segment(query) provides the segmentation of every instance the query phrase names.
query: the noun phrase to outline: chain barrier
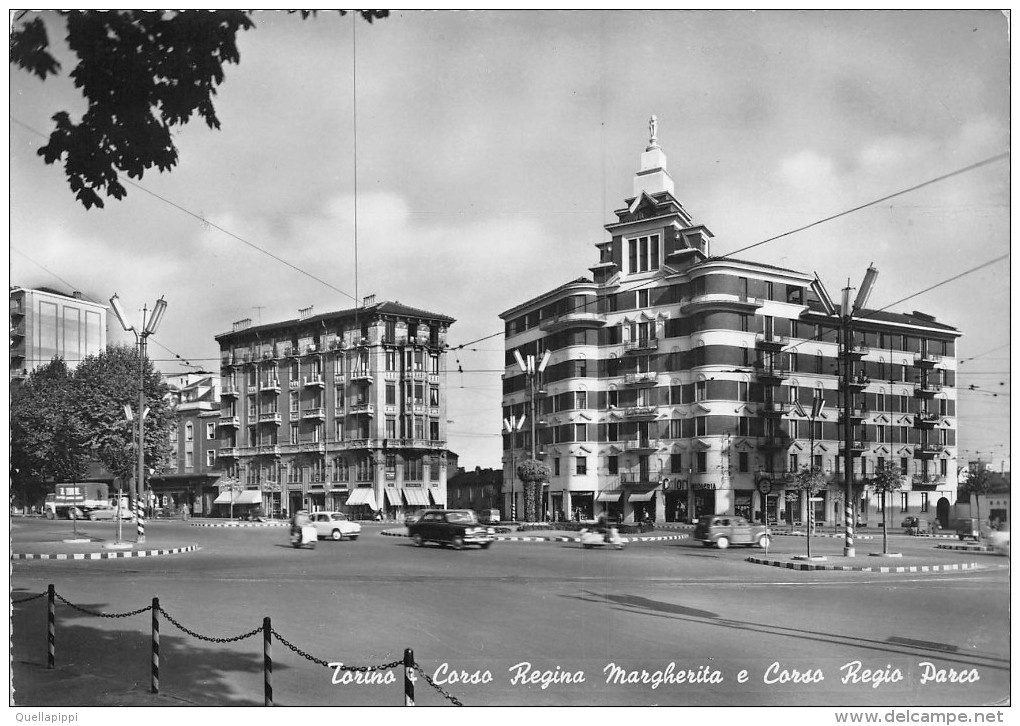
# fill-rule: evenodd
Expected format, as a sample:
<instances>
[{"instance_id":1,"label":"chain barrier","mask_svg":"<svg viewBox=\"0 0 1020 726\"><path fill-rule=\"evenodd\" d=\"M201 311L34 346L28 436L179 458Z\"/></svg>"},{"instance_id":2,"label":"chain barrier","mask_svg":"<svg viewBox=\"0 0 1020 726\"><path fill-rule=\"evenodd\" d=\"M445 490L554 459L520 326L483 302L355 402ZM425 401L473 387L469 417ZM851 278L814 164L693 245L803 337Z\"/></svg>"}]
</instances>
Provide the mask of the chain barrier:
<instances>
[{"instance_id":1,"label":"chain barrier","mask_svg":"<svg viewBox=\"0 0 1020 726\"><path fill-rule=\"evenodd\" d=\"M415 670L423 677L426 682L448 700L457 706L462 706L465 705L456 698L436 684L432 679L422 668L416 661L414 665Z\"/></svg>"},{"instance_id":2,"label":"chain barrier","mask_svg":"<svg viewBox=\"0 0 1020 726\"><path fill-rule=\"evenodd\" d=\"M14 599L10 600L12 604L19 604L29 602L33 600L41 598L47 596L47 590L37 594L20 600Z\"/></svg>"},{"instance_id":3,"label":"chain barrier","mask_svg":"<svg viewBox=\"0 0 1020 726\"><path fill-rule=\"evenodd\" d=\"M73 609L89 615L105 618L124 618L143 613L152 609L151 605L132 611L124 613L103 613L89 610L70 602L58 593L55 593L56 598Z\"/></svg>"},{"instance_id":4,"label":"chain barrier","mask_svg":"<svg viewBox=\"0 0 1020 726\"><path fill-rule=\"evenodd\" d=\"M374 666L351 666L333 663L333 665L326 661L315 657L305 652L285 639L274 629L271 634L283 645L288 648L296 654L314 663L329 668L336 668L343 671L362 672L370 672L388 670L402 666L402 661L395 661Z\"/></svg>"},{"instance_id":5,"label":"chain barrier","mask_svg":"<svg viewBox=\"0 0 1020 726\"><path fill-rule=\"evenodd\" d=\"M228 643L235 642L255 636L263 630L261 625L251 631L238 636L223 638L217 638L208 636L204 636L194 631L187 628L172 617L160 606L158 611L172 624L185 633L201 640L218 643Z\"/></svg>"}]
</instances>

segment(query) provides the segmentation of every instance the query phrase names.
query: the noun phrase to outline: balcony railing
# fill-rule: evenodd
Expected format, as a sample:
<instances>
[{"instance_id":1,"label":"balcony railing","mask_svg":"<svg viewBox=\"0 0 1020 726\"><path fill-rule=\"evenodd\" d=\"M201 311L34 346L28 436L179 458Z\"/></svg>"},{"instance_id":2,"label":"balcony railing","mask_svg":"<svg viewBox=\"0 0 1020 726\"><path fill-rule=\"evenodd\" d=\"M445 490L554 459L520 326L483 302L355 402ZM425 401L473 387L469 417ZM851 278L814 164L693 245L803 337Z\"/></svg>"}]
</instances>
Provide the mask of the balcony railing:
<instances>
[{"instance_id":1,"label":"balcony railing","mask_svg":"<svg viewBox=\"0 0 1020 726\"><path fill-rule=\"evenodd\" d=\"M869 378L863 375L857 375L850 379L849 386L851 390L862 390L868 386L871 382ZM840 379L840 387L842 388L844 383L843 379Z\"/></svg>"},{"instance_id":2,"label":"balcony railing","mask_svg":"<svg viewBox=\"0 0 1020 726\"><path fill-rule=\"evenodd\" d=\"M932 428L940 422L941 418L940 414L936 413L921 412L915 415L914 420L914 428L928 429Z\"/></svg>"},{"instance_id":3,"label":"balcony railing","mask_svg":"<svg viewBox=\"0 0 1020 726\"><path fill-rule=\"evenodd\" d=\"M318 408L311 408L307 409L303 412L302 417L306 419L320 419L320 420L325 418L325 410L320 407Z\"/></svg>"},{"instance_id":4,"label":"balcony railing","mask_svg":"<svg viewBox=\"0 0 1020 726\"><path fill-rule=\"evenodd\" d=\"M771 416L781 416L790 412L792 408L790 404L781 402L765 402L759 410L762 415Z\"/></svg>"},{"instance_id":5,"label":"balcony railing","mask_svg":"<svg viewBox=\"0 0 1020 726\"><path fill-rule=\"evenodd\" d=\"M235 428L239 426L239 417L235 415L231 416L221 416L219 420L219 425L222 426L235 427Z\"/></svg>"},{"instance_id":6,"label":"balcony railing","mask_svg":"<svg viewBox=\"0 0 1020 726\"><path fill-rule=\"evenodd\" d=\"M353 415L358 415L363 414L370 415L374 415L374 405L370 403L357 403L349 406L349 413Z\"/></svg>"},{"instance_id":7,"label":"balcony railing","mask_svg":"<svg viewBox=\"0 0 1020 726\"><path fill-rule=\"evenodd\" d=\"M264 392L271 391L280 392L280 383L278 379L272 379L261 382L260 386L260 390Z\"/></svg>"},{"instance_id":8,"label":"balcony railing","mask_svg":"<svg viewBox=\"0 0 1020 726\"><path fill-rule=\"evenodd\" d=\"M351 382L357 382L362 381L373 382L374 378L372 373L367 370L356 370L351 372L350 376Z\"/></svg>"},{"instance_id":9,"label":"balcony railing","mask_svg":"<svg viewBox=\"0 0 1020 726\"><path fill-rule=\"evenodd\" d=\"M767 435L759 438L759 448L768 450L788 448L792 443L792 439L790 437L782 435Z\"/></svg>"},{"instance_id":10,"label":"balcony railing","mask_svg":"<svg viewBox=\"0 0 1020 726\"><path fill-rule=\"evenodd\" d=\"M941 444L922 444L914 448L914 458L919 459L931 459L941 454L946 450L946 446Z\"/></svg>"},{"instance_id":11,"label":"balcony railing","mask_svg":"<svg viewBox=\"0 0 1020 726\"><path fill-rule=\"evenodd\" d=\"M606 323L605 314L593 311L585 310L564 313L541 321L539 328L545 332L552 332L573 327L600 327Z\"/></svg>"},{"instance_id":12,"label":"balcony railing","mask_svg":"<svg viewBox=\"0 0 1020 726\"><path fill-rule=\"evenodd\" d=\"M758 379L763 382L769 381L778 382L788 379L790 374L787 372L773 366L766 366L764 362L756 361L754 365L755 374Z\"/></svg>"},{"instance_id":13,"label":"balcony railing","mask_svg":"<svg viewBox=\"0 0 1020 726\"><path fill-rule=\"evenodd\" d=\"M642 338L625 342L623 349L625 353L634 352L645 350L655 350L658 346L658 339L653 337L649 337L647 338Z\"/></svg>"},{"instance_id":14,"label":"balcony railing","mask_svg":"<svg viewBox=\"0 0 1020 726\"><path fill-rule=\"evenodd\" d=\"M763 333L756 334L755 343L756 348L777 351L781 349L789 344L789 338L786 336L780 336Z\"/></svg>"},{"instance_id":15,"label":"balcony railing","mask_svg":"<svg viewBox=\"0 0 1020 726\"><path fill-rule=\"evenodd\" d=\"M307 453L325 453L326 446L325 442L306 442L298 444L299 451Z\"/></svg>"},{"instance_id":16,"label":"balcony railing","mask_svg":"<svg viewBox=\"0 0 1020 726\"><path fill-rule=\"evenodd\" d=\"M621 485L657 485L666 474L661 469L650 469L646 471L630 472L621 472L619 475Z\"/></svg>"},{"instance_id":17,"label":"balcony railing","mask_svg":"<svg viewBox=\"0 0 1020 726\"><path fill-rule=\"evenodd\" d=\"M864 420L866 413L863 409L855 408L850 410L849 415L850 420L852 423L856 422L860 422ZM841 407L838 412L838 421L841 422L844 420L844 411Z\"/></svg>"},{"instance_id":18,"label":"balcony railing","mask_svg":"<svg viewBox=\"0 0 1020 726\"><path fill-rule=\"evenodd\" d=\"M273 423L278 424L282 423L281 413L277 411L278 412L265 412L259 414L259 423Z\"/></svg>"},{"instance_id":19,"label":"balcony railing","mask_svg":"<svg viewBox=\"0 0 1020 726\"><path fill-rule=\"evenodd\" d=\"M911 480L912 486L917 487L935 487L944 485L946 482L946 478L941 475L929 475L926 476L922 475L914 475Z\"/></svg>"},{"instance_id":20,"label":"balcony railing","mask_svg":"<svg viewBox=\"0 0 1020 726\"><path fill-rule=\"evenodd\" d=\"M627 373L624 377L624 384L628 385L647 384L657 384L658 380L658 374L654 372L638 372L634 373Z\"/></svg>"},{"instance_id":21,"label":"balcony railing","mask_svg":"<svg viewBox=\"0 0 1020 726\"><path fill-rule=\"evenodd\" d=\"M942 356L931 353L917 353L914 358L914 365L918 367L934 367L942 364L943 360Z\"/></svg>"},{"instance_id":22,"label":"balcony railing","mask_svg":"<svg viewBox=\"0 0 1020 726\"><path fill-rule=\"evenodd\" d=\"M645 406L633 406L622 409L623 415L629 418L636 418L653 417L657 415L659 409L655 406Z\"/></svg>"},{"instance_id":23,"label":"balcony railing","mask_svg":"<svg viewBox=\"0 0 1020 726\"><path fill-rule=\"evenodd\" d=\"M940 383L926 382L916 384L914 391L915 397L929 397L941 393L943 387Z\"/></svg>"},{"instance_id":24,"label":"balcony railing","mask_svg":"<svg viewBox=\"0 0 1020 726\"><path fill-rule=\"evenodd\" d=\"M324 387L324 381L321 375L315 376L306 376L304 379L304 385L307 387Z\"/></svg>"},{"instance_id":25,"label":"balcony railing","mask_svg":"<svg viewBox=\"0 0 1020 726\"><path fill-rule=\"evenodd\" d=\"M652 450L659 448L650 438L637 438L617 442L617 444L621 449L629 451Z\"/></svg>"},{"instance_id":26,"label":"balcony railing","mask_svg":"<svg viewBox=\"0 0 1020 726\"><path fill-rule=\"evenodd\" d=\"M277 444L266 444L258 446L258 454L265 455L280 456L280 446Z\"/></svg>"},{"instance_id":27,"label":"balcony railing","mask_svg":"<svg viewBox=\"0 0 1020 726\"><path fill-rule=\"evenodd\" d=\"M292 390L300 387L300 380L297 378L291 378L288 383L288 387Z\"/></svg>"},{"instance_id":28,"label":"balcony railing","mask_svg":"<svg viewBox=\"0 0 1020 726\"><path fill-rule=\"evenodd\" d=\"M240 395L240 391L236 385L232 383L228 383L223 385L221 391L221 396L225 396L236 397Z\"/></svg>"}]
</instances>

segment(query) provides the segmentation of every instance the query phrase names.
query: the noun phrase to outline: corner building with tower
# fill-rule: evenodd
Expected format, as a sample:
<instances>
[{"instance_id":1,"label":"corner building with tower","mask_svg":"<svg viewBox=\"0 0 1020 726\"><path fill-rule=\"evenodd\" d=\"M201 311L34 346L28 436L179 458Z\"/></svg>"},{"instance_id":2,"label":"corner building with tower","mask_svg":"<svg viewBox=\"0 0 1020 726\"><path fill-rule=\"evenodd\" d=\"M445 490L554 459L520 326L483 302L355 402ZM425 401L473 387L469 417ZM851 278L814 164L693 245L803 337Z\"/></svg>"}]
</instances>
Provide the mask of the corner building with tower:
<instances>
[{"instance_id":1,"label":"corner building with tower","mask_svg":"<svg viewBox=\"0 0 1020 726\"><path fill-rule=\"evenodd\" d=\"M957 486L955 341L962 333L924 313L898 314L857 308L850 323L817 295L815 276L766 264L710 255L711 231L695 221L676 197L666 158L655 138L653 122L651 139L634 179L633 194L616 213L589 277L581 277L505 311L505 371L503 377L504 511L523 513L523 487L515 475L516 465L533 456L549 466L551 475L539 507L555 517L590 519L602 513L628 521L678 522L716 513L799 523L812 516L817 523L840 525L844 522L847 431L852 472L852 506L857 524L877 525L882 521L881 499L868 484L877 469L891 463L900 468L902 488L886 497L887 519L897 527L905 515L924 516L948 526ZM810 500L792 486L794 473L813 464L825 475L825 488ZM519 362L543 360L544 370Z\"/></svg>"},{"instance_id":2,"label":"corner building with tower","mask_svg":"<svg viewBox=\"0 0 1020 726\"><path fill-rule=\"evenodd\" d=\"M356 518L367 518L380 511L393 519L430 506L445 507L448 451L446 421L446 338L454 318L371 297L357 308L316 315L306 307L295 320L252 326L250 320L235 321L232 331L216 336L221 352L220 462L224 472L220 487L237 493L233 498L258 503L270 517L303 509L344 511Z\"/></svg>"}]
</instances>

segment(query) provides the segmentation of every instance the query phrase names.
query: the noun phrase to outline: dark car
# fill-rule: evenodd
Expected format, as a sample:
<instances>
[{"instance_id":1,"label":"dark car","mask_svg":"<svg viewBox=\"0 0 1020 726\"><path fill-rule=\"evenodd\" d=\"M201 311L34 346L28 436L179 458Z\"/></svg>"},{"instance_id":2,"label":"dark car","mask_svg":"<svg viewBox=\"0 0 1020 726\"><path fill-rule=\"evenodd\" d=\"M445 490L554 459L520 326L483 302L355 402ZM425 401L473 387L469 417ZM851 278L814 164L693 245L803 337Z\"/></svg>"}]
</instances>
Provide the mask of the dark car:
<instances>
[{"instance_id":1,"label":"dark car","mask_svg":"<svg viewBox=\"0 0 1020 726\"><path fill-rule=\"evenodd\" d=\"M980 521L975 518L964 518L957 520L955 526L955 530L959 540L973 539L976 542L980 540L982 534Z\"/></svg>"},{"instance_id":2,"label":"dark car","mask_svg":"<svg viewBox=\"0 0 1020 726\"><path fill-rule=\"evenodd\" d=\"M699 517L694 533L694 539L700 541L707 547L714 545L720 549L726 549L732 544L766 547L770 541L768 530L764 525L750 523L745 517L734 515L716 515Z\"/></svg>"},{"instance_id":3,"label":"dark car","mask_svg":"<svg viewBox=\"0 0 1020 726\"><path fill-rule=\"evenodd\" d=\"M436 542L444 546L448 544L455 549L460 549L469 544L477 545L486 550L495 539L493 529L480 524L473 510L429 510L424 512L417 521L408 525L408 532L416 546L422 546L427 542Z\"/></svg>"}]
</instances>

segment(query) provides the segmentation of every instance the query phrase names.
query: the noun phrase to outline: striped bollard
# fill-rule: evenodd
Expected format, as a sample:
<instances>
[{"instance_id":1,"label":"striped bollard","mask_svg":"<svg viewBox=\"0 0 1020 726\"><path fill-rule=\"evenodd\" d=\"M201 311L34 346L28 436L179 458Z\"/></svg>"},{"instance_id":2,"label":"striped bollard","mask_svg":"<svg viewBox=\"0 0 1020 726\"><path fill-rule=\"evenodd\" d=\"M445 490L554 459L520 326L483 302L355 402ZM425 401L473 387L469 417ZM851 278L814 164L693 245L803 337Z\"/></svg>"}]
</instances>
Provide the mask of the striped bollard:
<instances>
[{"instance_id":1,"label":"striped bollard","mask_svg":"<svg viewBox=\"0 0 1020 726\"><path fill-rule=\"evenodd\" d=\"M144 508L140 501L136 500L136 511L137 537L137 543L145 543L145 521Z\"/></svg>"},{"instance_id":2,"label":"striped bollard","mask_svg":"<svg viewBox=\"0 0 1020 726\"><path fill-rule=\"evenodd\" d=\"M405 706L415 706L414 697L414 682L415 678L414 671L414 663L413 650L409 648L404 650L404 684Z\"/></svg>"},{"instance_id":3,"label":"striped bollard","mask_svg":"<svg viewBox=\"0 0 1020 726\"><path fill-rule=\"evenodd\" d=\"M152 630L151 643L152 661L151 668L151 692L155 694L159 693L159 608L159 600L157 596L152 599L152 608L151 625Z\"/></svg>"},{"instance_id":4,"label":"striped bollard","mask_svg":"<svg viewBox=\"0 0 1020 726\"><path fill-rule=\"evenodd\" d=\"M845 537L844 556L851 557L855 557L854 538L853 506L849 504L845 508Z\"/></svg>"},{"instance_id":5,"label":"striped bollard","mask_svg":"<svg viewBox=\"0 0 1020 726\"><path fill-rule=\"evenodd\" d=\"M48 614L47 637L47 646L48 650L47 659L47 667L51 669L55 668L55 586L51 583L48 587Z\"/></svg>"},{"instance_id":6,"label":"striped bollard","mask_svg":"<svg viewBox=\"0 0 1020 726\"><path fill-rule=\"evenodd\" d=\"M264 664L264 706L273 706L272 669L272 629L270 617L264 617L263 624Z\"/></svg>"}]
</instances>

